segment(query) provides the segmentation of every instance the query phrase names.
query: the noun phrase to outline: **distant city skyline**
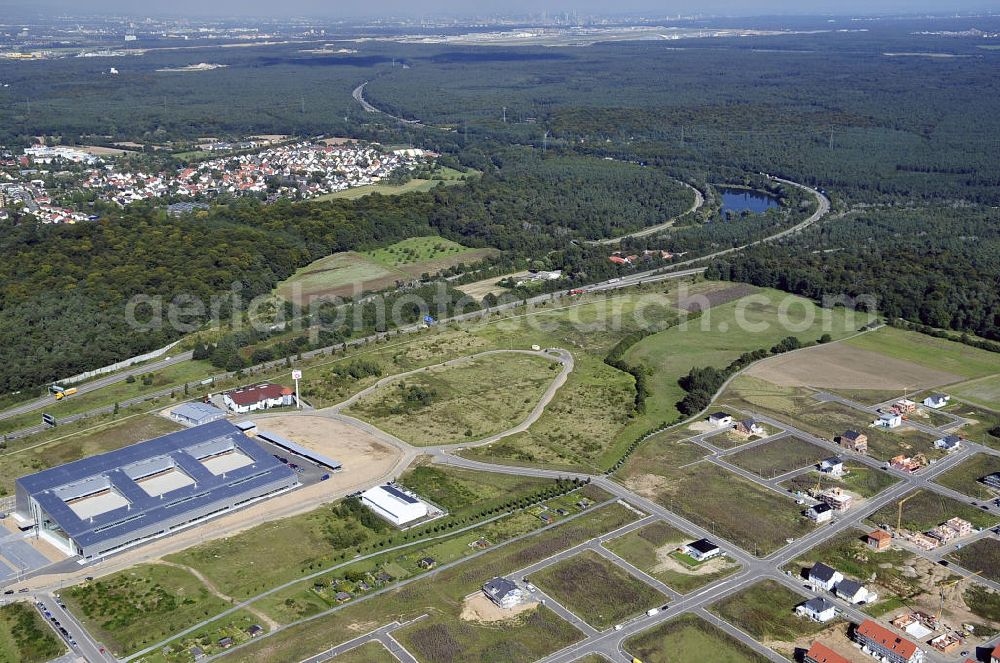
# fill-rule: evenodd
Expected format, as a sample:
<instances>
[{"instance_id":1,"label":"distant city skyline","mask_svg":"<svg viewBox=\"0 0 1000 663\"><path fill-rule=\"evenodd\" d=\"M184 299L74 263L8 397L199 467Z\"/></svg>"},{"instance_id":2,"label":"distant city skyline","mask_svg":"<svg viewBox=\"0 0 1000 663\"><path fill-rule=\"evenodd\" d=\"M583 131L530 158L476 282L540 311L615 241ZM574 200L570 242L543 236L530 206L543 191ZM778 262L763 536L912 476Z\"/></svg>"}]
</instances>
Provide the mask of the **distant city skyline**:
<instances>
[{"instance_id":1,"label":"distant city skyline","mask_svg":"<svg viewBox=\"0 0 1000 663\"><path fill-rule=\"evenodd\" d=\"M789 0L705 0L699 3L688 0L624 0L614 5L614 11L609 12L607 2L594 0L480 0L474 3L461 0L431 0L420 2L408 2L401 0L371 0L360 6L354 3L332 3L315 0L286 0L280 4L280 12L273 2L261 0L215 0L209 3L198 0L149 0L138 5L132 0L0 0L0 12L19 14L56 11L72 14L105 13L159 16L240 16L253 17L276 16L321 16L334 18L363 18L367 17L441 15L470 16L493 14L515 15L574 12L605 15L641 14L655 16L688 15L746 16L777 15L805 15L940 14L997 10L994 0L814 0L806 3Z\"/></svg>"}]
</instances>

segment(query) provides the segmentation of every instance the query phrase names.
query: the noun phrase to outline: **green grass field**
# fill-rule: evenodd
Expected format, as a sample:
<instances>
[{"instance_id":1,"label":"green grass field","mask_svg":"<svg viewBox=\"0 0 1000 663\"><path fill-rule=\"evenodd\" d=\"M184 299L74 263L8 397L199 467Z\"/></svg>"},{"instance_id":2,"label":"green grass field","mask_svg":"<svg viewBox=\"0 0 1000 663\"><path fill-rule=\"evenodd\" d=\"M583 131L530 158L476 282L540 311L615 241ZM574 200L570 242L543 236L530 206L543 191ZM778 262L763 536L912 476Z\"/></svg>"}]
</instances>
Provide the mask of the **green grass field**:
<instances>
[{"instance_id":1,"label":"green grass field","mask_svg":"<svg viewBox=\"0 0 1000 663\"><path fill-rule=\"evenodd\" d=\"M935 482L958 491L971 497L983 500L992 498L996 495L996 491L989 488L979 480L993 472L1000 472L1000 458L989 454L980 453L972 456L953 468L936 477Z\"/></svg>"},{"instance_id":2,"label":"green grass field","mask_svg":"<svg viewBox=\"0 0 1000 663\"><path fill-rule=\"evenodd\" d=\"M845 465L846 474L839 480L817 471L795 477L782 483L782 487L795 491L807 492L816 489L817 484L822 491L835 486L856 494L862 498L869 498L879 493L898 482L896 478L884 472L859 463L852 463L848 461Z\"/></svg>"},{"instance_id":3,"label":"green grass field","mask_svg":"<svg viewBox=\"0 0 1000 663\"><path fill-rule=\"evenodd\" d=\"M603 630L651 608L659 606L667 601L667 597L598 554L592 551L585 551L570 558L558 562L532 575L529 580L596 629Z\"/></svg>"},{"instance_id":4,"label":"green grass field","mask_svg":"<svg viewBox=\"0 0 1000 663\"><path fill-rule=\"evenodd\" d=\"M830 455L825 449L793 436L787 436L766 444L725 456L724 460L767 479L793 470L816 464Z\"/></svg>"},{"instance_id":5,"label":"green grass field","mask_svg":"<svg viewBox=\"0 0 1000 663\"><path fill-rule=\"evenodd\" d=\"M138 566L100 579L64 590L61 595L67 606L84 624L93 635L119 655L127 654L157 642L184 628L216 614L226 607L227 603L213 595L195 576L184 570L159 564Z\"/></svg>"},{"instance_id":6,"label":"green grass field","mask_svg":"<svg viewBox=\"0 0 1000 663\"><path fill-rule=\"evenodd\" d=\"M814 635L829 627L829 623L821 624L795 614L793 609L807 599L803 596L772 580L765 580L740 591L711 606L710 610L726 621L752 636L759 641L767 642L771 648L791 658L795 648L793 643L800 638Z\"/></svg>"},{"instance_id":7,"label":"green grass field","mask_svg":"<svg viewBox=\"0 0 1000 663\"><path fill-rule=\"evenodd\" d=\"M0 421L0 434L37 424L40 420L42 412L50 413L57 419L73 414L85 412L171 387L177 387L177 397L183 396L184 383L189 383L189 390L194 390L200 380L219 371L211 366L208 362L191 360L171 365L150 375L146 385L141 377L132 383L122 381L95 391L68 397L58 402L51 397L52 401L44 410L23 414Z\"/></svg>"},{"instance_id":8,"label":"green grass field","mask_svg":"<svg viewBox=\"0 0 1000 663\"><path fill-rule=\"evenodd\" d=\"M373 641L364 644L332 659L338 663L397 663L397 659L379 642Z\"/></svg>"},{"instance_id":9,"label":"green grass field","mask_svg":"<svg viewBox=\"0 0 1000 663\"><path fill-rule=\"evenodd\" d=\"M406 586L363 602L345 604L343 608L305 623L292 626L235 654L232 660L253 660L258 663L278 663L302 659L356 636L358 628L374 628L394 620L405 621L426 613L432 616L396 634L409 649L409 635L418 628L441 623L442 628L438 630L447 646L445 650L433 650L430 655L443 657L431 659L414 652L420 660L489 661L528 661L540 658L582 637L576 629L545 611L537 611L501 628L464 621L460 617L465 597L478 590L485 581L497 575L510 573L606 532L614 530L634 520L636 514L615 504L592 510L575 520L499 548L450 569L439 570L430 577L417 580ZM452 642L469 645L469 650L455 649ZM515 643L516 650L509 650L507 641Z\"/></svg>"},{"instance_id":10,"label":"green grass field","mask_svg":"<svg viewBox=\"0 0 1000 663\"><path fill-rule=\"evenodd\" d=\"M275 292L282 300L304 303L317 296L345 297L356 295L363 291L375 291L393 286L397 281L408 282L420 278L423 273L434 274L441 270L463 263L471 264L489 255L495 254L497 250L469 248L440 237L428 236L407 239L383 248L367 252L341 252L319 259L298 270L290 277L278 285Z\"/></svg>"},{"instance_id":11,"label":"green grass field","mask_svg":"<svg viewBox=\"0 0 1000 663\"><path fill-rule=\"evenodd\" d=\"M982 538L950 554L949 557L963 567L974 572L978 572L984 577L995 582L1000 582L1000 541L992 538Z\"/></svg>"},{"instance_id":12,"label":"green grass field","mask_svg":"<svg viewBox=\"0 0 1000 663\"><path fill-rule=\"evenodd\" d=\"M529 415L559 371L558 363L538 356L514 353L504 353L485 356L453 366L439 366L384 385L352 404L345 413L363 420L412 444L419 446L449 444L478 440L514 427Z\"/></svg>"},{"instance_id":13,"label":"green grass field","mask_svg":"<svg viewBox=\"0 0 1000 663\"><path fill-rule=\"evenodd\" d=\"M962 383L948 387L948 393L981 406L995 410L1000 412L1000 375L993 375L988 377Z\"/></svg>"},{"instance_id":14,"label":"green grass field","mask_svg":"<svg viewBox=\"0 0 1000 663\"><path fill-rule=\"evenodd\" d=\"M345 190L319 196L313 199L317 201L340 199L348 199L352 200L376 193L383 195L400 195L412 192L424 192L429 191L441 184L448 186L453 186L464 182L471 177L476 177L478 173L465 173L446 167L441 167L436 170L432 179L414 178L402 184L396 185L383 183L353 187Z\"/></svg>"},{"instance_id":15,"label":"green grass field","mask_svg":"<svg viewBox=\"0 0 1000 663\"><path fill-rule=\"evenodd\" d=\"M901 526L912 531L925 531L943 523L952 517L957 517L967 520L976 527L987 528L995 526L1000 521L999 517L974 507L930 491L920 490L911 493L912 498L907 500L902 507ZM869 516L868 520L877 525L888 524L895 528L897 521L899 500L880 509Z\"/></svg>"},{"instance_id":16,"label":"green grass field","mask_svg":"<svg viewBox=\"0 0 1000 663\"><path fill-rule=\"evenodd\" d=\"M970 379L1000 373L1000 355L944 339L940 339L916 332L906 331L890 327L884 327L876 331L853 339L847 342L859 348L880 353L890 357L907 361L926 367L948 372Z\"/></svg>"},{"instance_id":17,"label":"green grass field","mask_svg":"<svg viewBox=\"0 0 1000 663\"><path fill-rule=\"evenodd\" d=\"M668 434L652 438L630 457L619 474L626 486L689 519L701 526L753 553L765 555L785 545L787 538L796 538L812 530L814 525L801 514L793 499L761 486L709 462L698 462L707 452L693 444L677 440Z\"/></svg>"},{"instance_id":18,"label":"green grass field","mask_svg":"<svg viewBox=\"0 0 1000 663\"><path fill-rule=\"evenodd\" d=\"M664 522L656 522L607 542L605 547L643 571L680 593L686 594L732 574L739 570L739 565L722 557L695 567L686 567L679 561L668 556L679 546L692 541L694 537L688 536Z\"/></svg>"},{"instance_id":19,"label":"green grass field","mask_svg":"<svg viewBox=\"0 0 1000 663\"><path fill-rule=\"evenodd\" d=\"M475 511L489 511L507 502L513 497L526 495L554 487L551 480L507 474L486 473L443 466L423 464L412 466L401 476L399 483L414 491L422 497L446 509L454 516L462 517Z\"/></svg>"},{"instance_id":20,"label":"green grass field","mask_svg":"<svg viewBox=\"0 0 1000 663\"><path fill-rule=\"evenodd\" d=\"M0 606L0 660L4 663L43 663L59 656L66 651L66 647L41 616L29 603L14 603Z\"/></svg>"},{"instance_id":21,"label":"green grass field","mask_svg":"<svg viewBox=\"0 0 1000 663\"><path fill-rule=\"evenodd\" d=\"M624 647L631 655L645 663L704 663L708 652L712 663L765 663L769 660L714 626L694 615L682 616L643 632L625 641Z\"/></svg>"},{"instance_id":22,"label":"green grass field","mask_svg":"<svg viewBox=\"0 0 1000 663\"><path fill-rule=\"evenodd\" d=\"M676 382L692 368L709 366L724 367L744 352L765 348L769 349L785 337L795 336L802 342L814 341L827 332L836 340L852 334L868 320L862 315L851 323L843 309L821 309L808 300L775 290L759 289L753 299L742 299L712 307L699 318L689 322L687 328L675 327L640 341L625 355L628 362L650 368L653 372L650 380L653 393L647 406L661 414L661 419L671 420L677 415L676 404L686 394ZM779 324L779 310L789 306L791 320L807 328L803 331L790 331L789 327Z\"/></svg>"}]
</instances>

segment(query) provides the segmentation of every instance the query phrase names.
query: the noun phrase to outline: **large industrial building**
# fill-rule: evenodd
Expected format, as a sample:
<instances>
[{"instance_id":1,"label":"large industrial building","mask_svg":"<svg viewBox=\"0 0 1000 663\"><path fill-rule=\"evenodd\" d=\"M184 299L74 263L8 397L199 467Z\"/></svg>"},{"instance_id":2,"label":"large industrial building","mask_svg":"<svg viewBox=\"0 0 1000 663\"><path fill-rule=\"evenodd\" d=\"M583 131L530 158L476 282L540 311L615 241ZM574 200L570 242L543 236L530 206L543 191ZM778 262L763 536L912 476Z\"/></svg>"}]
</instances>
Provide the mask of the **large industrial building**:
<instances>
[{"instance_id":1,"label":"large industrial building","mask_svg":"<svg viewBox=\"0 0 1000 663\"><path fill-rule=\"evenodd\" d=\"M414 495L390 484L373 487L361 494L362 502L376 513L399 527L428 516L427 504Z\"/></svg>"},{"instance_id":2,"label":"large industrial building","mask_svg":"<svg viewBox=\"0 0 1000 663\"><path fill-rule=\"evenodd\" d=\"M248 503L298 486L296 474L228 421L220 420L70 463L17 479L15 517L23 529L36 526L39 535L68 554L91 558L103 556L237 508Z\"/></svg>"}]
</instances>

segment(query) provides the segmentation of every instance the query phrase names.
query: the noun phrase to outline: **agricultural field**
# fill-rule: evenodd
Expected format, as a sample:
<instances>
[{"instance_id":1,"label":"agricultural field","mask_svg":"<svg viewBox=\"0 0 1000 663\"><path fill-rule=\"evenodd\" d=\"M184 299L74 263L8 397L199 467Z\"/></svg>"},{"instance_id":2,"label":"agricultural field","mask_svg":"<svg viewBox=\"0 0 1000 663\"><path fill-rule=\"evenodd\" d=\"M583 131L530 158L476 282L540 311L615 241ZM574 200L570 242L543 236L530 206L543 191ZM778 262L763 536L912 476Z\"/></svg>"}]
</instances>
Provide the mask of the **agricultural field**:
<instances>
[{"instance_id":1,"label":"agricultural field","mask_svg":"<svg viewBox=\"0 0 1000 663\"><path fill-rule=\"evenodd\" d=\"M990 376L950 386L947 391L953 395L976 404L1000 412L1000 374Z\"/></svg>"},{"instance_id":2,"label":"agricultural field","mask_svg":"<svg viewBox=\"0 0 1000 663\"><path fill-rule=\"evenodd\" d=\"M572 612L598 630L603 630L651 608L657 607L666 602L667 597L594 551L585 551L570 558L555 563L532 575L529 580Z\"/></svg>"},{"instance_id":3,"label":"agricultural field","mask_svg":"<svg viewBox=\"0 0 1000 663\"><path fill-rule=\"evenodd\" d=\"M11 450L0 456L0 495L13 494L15 478L82 458L114 450L144 440L178 430L179 425L162 417L150 414L143 414L125 419L120 422L100 426L94 431L60 436L42 443L34 437L29 448ZM95 422L88 422L91 427Z\"/></svg>"},{"instance_id":4,"label":"agricultural field","mask_svg":"<svg viewBox=\"0 0 1000 663\"><path fill-rule=\"evenodd\" d=\"M807 598L772 580L765 580L740 591L711 606L710 610L720 617L788 658L792 659L796 649L811 641L811 637L828 628L830 624L821 624L795 614L795 607L804 602Z\"/></svg>"},{"instance_id":5,"label":"agricultural field","mask_svg":"<svg viewBox=\"0 0 1000 663\"><path fill-rule=\"evenodd\" d=\"M902 509L901 527L914 531L925 531L943 523L954 516L967 520L976 527L983 528L993 527L1000 521L1000 517L928 490L917 490L906 497ZM899 500L880 509L869 516L868 520L876 525L887 524L896 528Z\"/></svg>"},{"instance_id":6,"label":"agricultural field","mask_svg":"<svg viewBox=\"0 0 1000 663\"><path fill-rule=\"evenodd\" d=\"M978 572L984 577L995 582L1000 582L1000 542L993 537L982 538L951 553L948 557L963 567L974 572Z\"/></svg>"},{"instance_id":7,"label":"agricultural field","mask_svg":"<svg viewBox=\"0 0 1000 663\"><path fill-rule=\"evenodd\" d=\"M679 593L686 594L739 571L740 565L722 556L692 567L674 553L678 547L695 539L664 522L658 521L605 543L604 547Z\"/></svg>"},{"instance_id":8,"label":"agricultural field","mask_svg":"<svg viewBox=\"0 0 1000 663\"><path fill-rule=\"evenodd\" d=\"M337 663L397 663L397 659L379 642L375 641L371 641L331 659Z\"/></svg>"},{"instance_id":9,"label":"agricultural field","mask_svg":"<svg viewBox=\"0 0 1000 663\"><path fill-rule=\"evenodd\" d=\"M153 644L228 607L229 603L214 595L190 571L163 564L146 564L64 590L61 595L67 606L95 637L118 655L128 654Z\"/></svg>"},{"instance_id":10,"label":"agricultural field","mask_svg":"<svg viewBox=\"0 0 1000 663\"><path fill-rule=\"evenodd\" d=\"M711 652L711 660L715 663L765 663L769 660L733 638L723 631L694 615L688 614L656 626L625 641L624 648L631 655L645 663L703 663L707 652Z\"/></svg>"},{"instance_id":11,"label":"agricultural field","mask_svg":"<svg viewBox=\"0 0 1000 663\"><path fill-rule=\"evenodd\" d=\"M503 293L508 292L508 288L496 284L503 279L510 278L517 280L527 276L531 273L527 271L522 271L499 276L495 276L455 287L462 292L477 301L480 301L489 294L498 296Z\"/></svg>"},{"instance_id":12,"label":"agricultural field","mask_svg":"<svg viewBox=\"0 0 1000 663\"><path fill-rule=\"evenodd\" d=\"M319 201L335 199L357 199L371 194L390 195L400 195L412 192L425 192L433 189L439 185L452 186L462 183L478 173L468 174L446 167L440 167L434 171L433 175L430 179L414 178L402 184L389 184L383 183L354 187L316 197L314 200Z\"/></svg>"},{"instance_id":13,"label":"agricultural field","mask_svg":"<svg viewBox=\"0 0 1000 663\"><path fill-rule=\"evenodd\" d=\"M959 343L914 332L888 327L883 327L875 331L847 341L855 347L873 352L895 359L922 366L931 370L942 371L967 379L977 378L1000 373L1000 355Z\"/></svg>"},{"instance_id":14,"label":"agricultural field","mask_svg":"<svg viewBox=\"0 0 1000 663\"><path fill-rule=\"evenodd\" d=\"M934 482L980 500L987 500L996 496L996 491L991 489L981 482L982 478L990 474L1000 471L1000 457L989 454L981 453L972 456L953 468L939 475Z\"/></svg>"},{"instance_id":15,"label":"agricultural field","mask_svg":"<svg viewBox=\"0 0 1000 663\"><path fill-rule=\"evenodd\" d=\"M629 458L620 475L626 486L635 491L750 552L765 555L784 546L787 538L797 538L813 530L813 524L802 515L794 500L710 463L698 462L705 454L704 450L692 444L657 436L651 439ZM742 505L740 509L733 509L734 504Z\"/></svg>"},{"instance_id":16,"label":"agricultural field","mask_svg":"<svg viewBox=\"0 0 1000 663\"><path fill-rule=\"evenodd\" d=\"M340 642L356 637L359 628L376 628L397 619L402 622L426 613L432 617L395 634L409 648L409 635L419 628L440 624L445 628L436 630L446 648L431 653L444 657L453 651L453 642L469 643L469 651L453 653L453 661L533 661L581 638L579 631L543 609L521 613L509 622L479 622L462 619L466 598L479 592L482 583L498 574L509 574L602 534L619 528L635 519L635 513L613 504L595 509L572 521L496 548L455 567L436 571L432 577L418 579L403 587L362 601L348 603L335 611L320 615L308 622L293 625L240 651L232 660L253 660L259 663L278 663L306 658ZM270 597L259 604L263 609L282 601L281 597ZM514 643L518 651L511 651L501 637ZM415 653L422 661L427 659Z\"/></svg>"},{"instance_id":17,"label":"agricultural field","mask_svg":"<svg viewBox=\"0 0 1000 663\"><path fill-rule=\"evenodd\" d=\"M692 368L710 366L722 368L745 352L764 348L769 349L787 336L795 336L803 343L815 341L826 332L836 339L851 335L868 320L860 314L852 321L843 309L822 309L807 300L774 290L752 289L752 296L747 296L747 288L732 289L735 301L725 301L726 297L708 298L711 305L700 316L684 324L645 338L630 349L625 358L628 363L645 367L652 371L649 381L652 393L647 400L647 407L662 414L662 419L671 420L678 415L675 405L686 395L677 381ZM789 318L806 329L793 333L779 322L779 310L790 310Z\"/></svg>"},{"instance_id":18,"label":"agricultural field","mask_svg":"<svg viewBox=\"0 0 1000 663\"><path fill-rule=\"evenodd\" d=\"M726 456L723 459L736 466L768 479L805 467L818 464L820 460L830 456L829 451L794 436L787 436L777 440Z\"/></svg>"},{"instance_id":19,"label":"agricultural field","mask_svg":"<svg viewBox=\"0 0 1000 663\"><path fill-rule=\"evenodd\" d=\"M408 282L462 263L470 264L498 252L493 249L478 249L466 247L441 237L428 236L407 239L390 246L367 252L341 252L322 258L302 268L277 286L275 293L279 298L298 304L304 304L315 298L354 296L362 292L379 290L393 286L399 281Z\"/></svg>"},{"instance_id":20,"label":"agricultural field","mask_svg":"<svg viewBox=\"0 0 1000 663\"><path fill-rule=\"evenodd\" d=\"M534 355L515 353L504 353L477 357L453 366L438 366L385 384L351 404L344 412L367 422L416 446L451 444L478 440L512 428L528 417L560 370L560 365L552 360Z\"/></svg>"},{"instance_id":21,"label":"agricultural field","mask_svg":"<svg viewBox=\"0 0 1000 663\"><path fill-rule=\"evenodd\" d=\"M838 487L863 499L869 498L874 496L898 482L896 478L889 474L863 464L847 461L844 466L846 474L838 479L816 471L794 477L779 484L783 487L793 492L800 492L807 493L815 490L818 485L820 491Z\"/></svg>"},{"instance_id":22,"label":"agricultural field","mask_svg":"<svg viewBox=\"0 0 1000 663\"><path fill-rule=\"evenodd\" d=\"M37 611L29 603L21 602L0 606L0 661L7 663L44 663L61 655L66 651L66 647Z\"/></svg>"},{"instance_id":23,"label":"agricultural field","mask_svg":"<svg viewBox=\"0 0 1000 663\"><path fill-rule=\"evenodd\" d=\"M819 437L832 441L846 430L860 430L869 437L869 455L880 460L887 460L899 454L913 455L919 452L930 458L940 458L944 453L933 448L934 436L905 425L895 430L886 430L870 427L874 416L837 402L819 402L814 397L815 392L806 387L777 385L755 376L743 374L737 377L720 397L719 404L768 414L778 419L793 422L798 427Z\"/></svg>"}]
</instances>

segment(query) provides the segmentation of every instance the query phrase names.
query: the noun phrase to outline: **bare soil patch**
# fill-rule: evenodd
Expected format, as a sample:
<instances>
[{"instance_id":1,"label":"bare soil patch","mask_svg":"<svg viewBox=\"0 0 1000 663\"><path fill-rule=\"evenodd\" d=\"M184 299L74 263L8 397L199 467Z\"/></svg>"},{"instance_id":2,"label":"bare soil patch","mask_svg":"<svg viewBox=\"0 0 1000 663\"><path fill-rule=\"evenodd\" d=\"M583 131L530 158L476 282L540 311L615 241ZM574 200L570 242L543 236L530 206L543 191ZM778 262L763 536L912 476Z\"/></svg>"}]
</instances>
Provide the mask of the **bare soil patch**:
<instances>
[{"instance_id":1,"label":"bare soil patch","mask_svg":"<svg viewBox=\"0 0 1000 663\"><path fill-rule=\"evenodd\" d=\"M748 370L747 374L781 386L825 388L830 389L882 389L895 390L928 388L959 381L963 378L955 374L926 367L841 343L819 346L802 351L776 357L763 361Z\"/></svg>"},{"instance_id":2,"label":"bare soil patch","mask_svg":"<svg viewBox=\"0 0 1000 663\"><path fill-rule=\"evenodd\" d=\"M535 600L522 603L509 609L504 609L497 606L479 591L466 597L463 603L460 618L465 621L481 623L493 623L514 620L521 614L535 609L539 605Z\"/></svg>"},{"instance_id":3,"label":"bare soil patch","mask_svg":"<svg viewBox=\"0 0 1000 663\"><path fill-rule=\"evenodd\" d=\"M741 284L728 287L706 291L678 300L678 308L693 313L721 305L758 292L759 288L746 284Z\"/></svg>"}]
</instances>

